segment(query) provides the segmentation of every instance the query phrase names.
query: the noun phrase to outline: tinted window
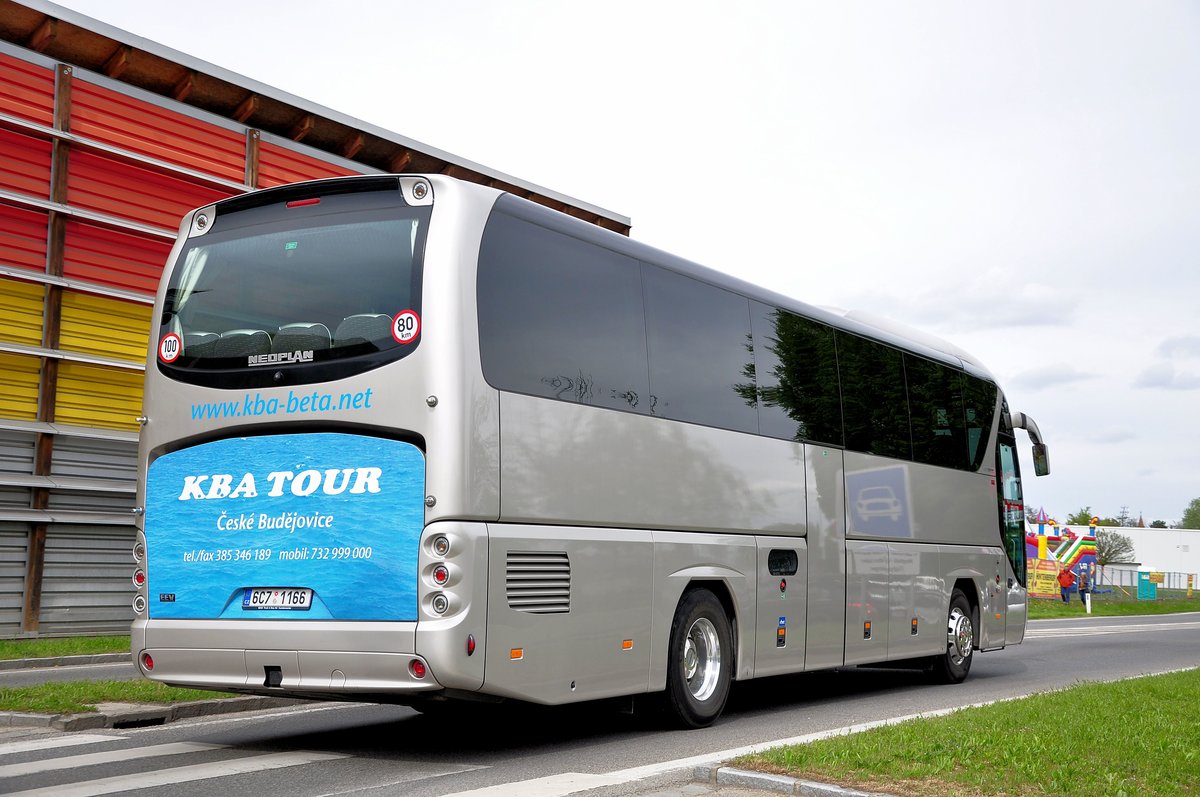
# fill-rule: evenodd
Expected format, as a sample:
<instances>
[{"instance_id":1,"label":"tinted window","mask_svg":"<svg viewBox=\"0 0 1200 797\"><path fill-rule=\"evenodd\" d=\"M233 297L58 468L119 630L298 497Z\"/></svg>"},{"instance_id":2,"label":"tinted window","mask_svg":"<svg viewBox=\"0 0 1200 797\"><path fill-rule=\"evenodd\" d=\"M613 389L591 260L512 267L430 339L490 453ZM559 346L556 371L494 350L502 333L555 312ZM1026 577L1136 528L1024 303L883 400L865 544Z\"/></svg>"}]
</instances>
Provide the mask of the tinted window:
<instances>
[{"instance_id":1,"label":"tinted window","mask_svg":"<svg viewBox=\"0 0 1200 797\"><path fill-rule=\"evenodd\" d=\"M759 429L761 434L797 441L806 440L842 445L842 422L837 364L833 330L823 324L757 303L751 303L754 340L754 361L759 407Z\"/></svg>"},{"instance_id":2,"label":"tinted window","mask_svg":"<svg viewBox=\"0 0 1200 797\"><path fill-rule=\"evenodd\" d=\"M942 364L907 354L905 359L912 433L913 459L918 462L961 469L968 468L968 454L962 394L964 374Z\"/></svg>"},{"instance_id":3,"label":"tinted window","mask_svg":"<svg viewBox=\"0 0 1200 797\"><path fill-rule=\"evenodd\" d=\"M654 400L652 411L658 416L748 432L757 432L757 401L752 391L748 395L744 385L753 381L754 368L748 300L741 296L647 264L643 271L647 319L647 345L650 361L650 385Z\"/></svg>"},{"instance_id":4,"label":"tinted window","mask_svg":"<svg viewBox=\"0 0 1200 797\"><path fill-rule=\"evenodd\" d=\"M846 448L868 453L906 459L911 458L909 419L902 356L899 351L875 342L839 331L836 335L837 350L841 379Z\"/></svg>"},{"instance_id":5,"label":"tinted window","mask_svg":"<svg viewBox=\"0 0 1200 797\"><path fill-rule=\"evenodd\" d=\"M997 387L992 383L970 375L965 375L964 392L964 403L970 470L978 470L982 465L996 408Z\"/></svg>"},{"instance_id":6,"label":"tinted window","mask_svg":"<svg viewBox=\"0 0 1200 797\"><path fill-rule=\"evenodd\" d=\"M484 374L489 383L499 389L600 406L644 412L650 412L644 320L639 262L612 251L496 211L487 224L482 241L477 281L480 345Z\"/></svg>"},{"instance_id":7,"label":"tinted window","mask_svg":"<svg viewBox=\"0 0 1200 797\"><path fill-rule=\"evenodd\" d=\"M1017 579L1024 586L1026 582L1025 515L1019 470L1014 437L1001 433L998 437L997 457L998 493L1001 529L1006 551Z\"/></svg>"}]
</instances>

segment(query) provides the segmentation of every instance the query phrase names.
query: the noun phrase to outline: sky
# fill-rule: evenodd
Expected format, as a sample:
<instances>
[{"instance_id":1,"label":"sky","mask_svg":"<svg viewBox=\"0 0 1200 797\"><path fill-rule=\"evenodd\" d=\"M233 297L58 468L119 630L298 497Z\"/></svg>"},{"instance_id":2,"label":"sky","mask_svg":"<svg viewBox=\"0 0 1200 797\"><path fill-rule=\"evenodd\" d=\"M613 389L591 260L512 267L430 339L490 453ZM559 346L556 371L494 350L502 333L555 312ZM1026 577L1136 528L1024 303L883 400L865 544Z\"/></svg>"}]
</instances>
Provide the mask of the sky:
<instances>
[{"instance_id":1,"label":"sky","mask_svg":"<svg viewBox=\"0 0 1200 797\"><path fill-rule=\"evenodd\" d=\"M1035 418L1050 448L1051 476L1034 478L1027 442L1021 442L1026 504L1061 520L1086 506L1103 518L1122 512L1173 524L1200 493L1200 113L1200 7L1191 2L1023 1L999 3L719 2L469 0L208 0L201 4L137 0L59 0L64 7L419 142L633 219L632 238L815 305L871 312L942 337L978 357L997 378L1012 407Z\"/></svg>"}]
</instances>

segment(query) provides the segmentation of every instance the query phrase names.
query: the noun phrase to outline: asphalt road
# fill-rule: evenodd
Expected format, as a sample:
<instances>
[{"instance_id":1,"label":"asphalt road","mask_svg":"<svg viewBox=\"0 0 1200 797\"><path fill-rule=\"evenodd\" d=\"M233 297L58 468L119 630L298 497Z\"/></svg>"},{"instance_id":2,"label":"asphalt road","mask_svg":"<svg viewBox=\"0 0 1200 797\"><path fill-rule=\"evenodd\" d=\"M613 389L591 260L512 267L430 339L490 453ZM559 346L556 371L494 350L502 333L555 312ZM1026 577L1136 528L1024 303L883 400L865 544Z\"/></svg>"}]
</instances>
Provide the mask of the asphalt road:
<instances>
[{"instance_id":1,"label":"asphalt road","mask_svg":"<svg viewBox=\"0 0 1200 797\"><path fill-rule=\"evenodd\" d=\"M165 796L220 794L224 797L285 797L413 795L566 795L594 786L593 795L648 794L665 782L686 780L694 763L724 759L753 746L861 724L1049 690L1084 681L1102 681L1197 666L1200 655L1200 614L1133 618L1093 618L1032 622L1024 645L976 656L970 679L958 686L931 686L913 672L857 669L764 679L736 685L724 717L712 728L689 732L664 730L651 717L623 714L607 703L560 708L476 709L432 718L401 707L346 704L310 704L290 709L174 723L166 726L79 733L16 729L0 732L0 793L68 796L141 789L138 794Z\"/></svg>"}]
</instances>

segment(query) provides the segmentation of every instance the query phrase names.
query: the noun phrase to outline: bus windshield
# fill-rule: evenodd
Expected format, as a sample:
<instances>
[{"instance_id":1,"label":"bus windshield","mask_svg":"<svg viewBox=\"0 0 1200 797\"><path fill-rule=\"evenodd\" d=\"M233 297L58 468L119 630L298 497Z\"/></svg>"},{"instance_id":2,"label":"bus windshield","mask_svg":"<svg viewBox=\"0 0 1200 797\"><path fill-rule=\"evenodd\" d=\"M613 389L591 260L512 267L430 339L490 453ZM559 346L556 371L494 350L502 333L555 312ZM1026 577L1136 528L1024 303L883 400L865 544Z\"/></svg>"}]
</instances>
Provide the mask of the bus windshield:
<instances>
[{"instance_id":1,"label":"bus windshield","mask_svg":"<svg viewBox=\"0 0 1200 797\"><path fill-rule=\"evenodd\" d=\"M212 383L218 372L233 376L228 386L246 385L249 371L276 371L282 367L359 360L359 367L339 367L341 375L403 356L415 346L418 328L421 259L429 209L407 207L397 194L374 193L333 196L309 204L281 203L237 212L217 219L211 231L188 242L182 249L169 282L161 320L159 365L167 374L186 381ZM288 381L310 381L337 375L326 372ZM409 334L395 332L394 324L408 322Z\"/></svg>"}]
</instances>

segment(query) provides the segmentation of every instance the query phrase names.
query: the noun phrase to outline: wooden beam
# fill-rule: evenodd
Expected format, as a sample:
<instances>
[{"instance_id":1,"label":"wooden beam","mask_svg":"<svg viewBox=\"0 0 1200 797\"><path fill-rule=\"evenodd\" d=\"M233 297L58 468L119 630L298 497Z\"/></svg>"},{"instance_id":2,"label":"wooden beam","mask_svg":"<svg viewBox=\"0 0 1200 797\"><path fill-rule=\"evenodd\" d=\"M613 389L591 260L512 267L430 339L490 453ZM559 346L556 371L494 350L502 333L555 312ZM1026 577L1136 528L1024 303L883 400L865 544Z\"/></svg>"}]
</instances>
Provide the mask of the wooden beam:
<instances>
[{"instance_id":1,"label":"wooden beam","mask_svg":"<svg viewBox=\"0 0 1200 797\"><path fill-rule=\"evenodd\" d=\"M467 169L456 164L447 163L440 173L466 181L473 182L479 182L480 176L475 172Z\"/></svg>"},{"instance_id":2,"label":"wooden beam","mask_svg":"<svg viewBox=\"0 0 1200 797\"><path fill-rule=\"evenodd\" d=\"M244 183L251 188L257 188L260 174L260 144L261 134L259 130L251 129L246 132L246 151Z\"/></svg>"},{"instance_id":3,"label":"wooden beam","mask_svg":"<svg viewBox=\"0 0 1200 797\"><path fill-rule=\"evenodd\" d=\"M57 30L58 20L53 18L47 17L37 29L31 35L26 45L28 48L37 52L42 52L53 42L57 35Z\"/></svg>"},{"instance_id":4,"label":"wooden beam","mask_svg":"<svg viewBox=\"0 0 1200 797\"><path fill-rule=\"evenodd\" d=\"M252 115L258 111L260 105L261 99L257 94L251 93L238 105L233 114L233 118L240 123L246 122Z\"/></svg>"},{"instance_id":5,"label":"wooden beam","mask_svg":"<svg viewBox=\"0 0 1200 797\"><path fill-rule=\"evenodd\" d=\"M301 142L315 127L315 117L310 114L304 114L293 126L288 136L295 142Z\"/></svg>"},{"instance_id":6,"label":"wooden beam","mask_svg":"<svg viewBox=\"0 0 1200 797\"><path fill-rule=\"evenodd\" d=\"M22 607L22 632L33 634L39 632L45 563L45 548L48 526L44 523L34 523L27 538L25 574ZM52 358L43 358L40 380L38 420L53 423L55 416L55 400L59 360ZM40 432L36 437L33 475L49 475L52 471L54 435ZM47 509L49 505L50 489L46 488L33 488L31 495L31 508L37 510ZM58 320L53 323L47 322L47 328L43 334L43 342L51 340L58 344ZM57 291L56 306L61 308L61 287L52 285L52 290ZM49 289L46 302L52 302Z\"/></svg>"},{"instance_id":7,"label":"wooden beam","mask_svg":"<svg viewBox=\"0 0 1200 797\"><path fill-rule=\"evenodd\" d=\"M351 159L362 149L365 144L365 139L362 133L356 133L342 145L341 155L345 158Z\"/></svg>"},{"instance_id":8,"label":"wooden beam","mask_svg":"<svg viewBox=\"0 0 1200 797\"><path fill-rule=\"evenodd\" d=\"M32 526L27 539L26 560L22 614L22 631L33 635L39 631L47 529L46 524L39 523ZM33 491L34 497L31 508L44 508L48 501L49 489L39 488Z\"/></svg>"},{"instance_id":9,"label":"wooden beam","mask_svg":"<svg viewBox=\"0 0 1200 797\"><path fill-rule=\"evenodd\" d=\"M394 173L403 173L412 161L412 155L411 151L406 149L391 158L388 166L390 171Z\"/></svg>"},{"instance_id":10,"label":"wooden beam","mask_svg":"<svg viewBox=\"0 0 1200 797\"><path fill-rule=\"evenodd\" d=\"M133 48L127 45L118 46L102 67L102 71L107 77L115 79L120 77L124 72L129 64Z\"/></svg>"},{"instance_id":11,"label":"wooden beam","mask_svg":"<svg viewBox=\"0 0 1200 797\"><path fill-rule=\"evenodd\" d=\"M56 69L54 107L54 125L57 130L69 131L70 127L73 69L70 65L58 64ZM65 196L61 199L54 199L56 201L66 202Z\"/></svg>"},{"instance_id":12,"label":"wooden beam","mask_svg":"<svg viewBox=\"0 0 1200 797\"><path fill-rule=\"evenodd\" d=\"M194 87L195 77L195 73L190 70L175 84L172 90L172 96L176 101L183 102L191 93Z\"/></svg>"}]
</instances>

